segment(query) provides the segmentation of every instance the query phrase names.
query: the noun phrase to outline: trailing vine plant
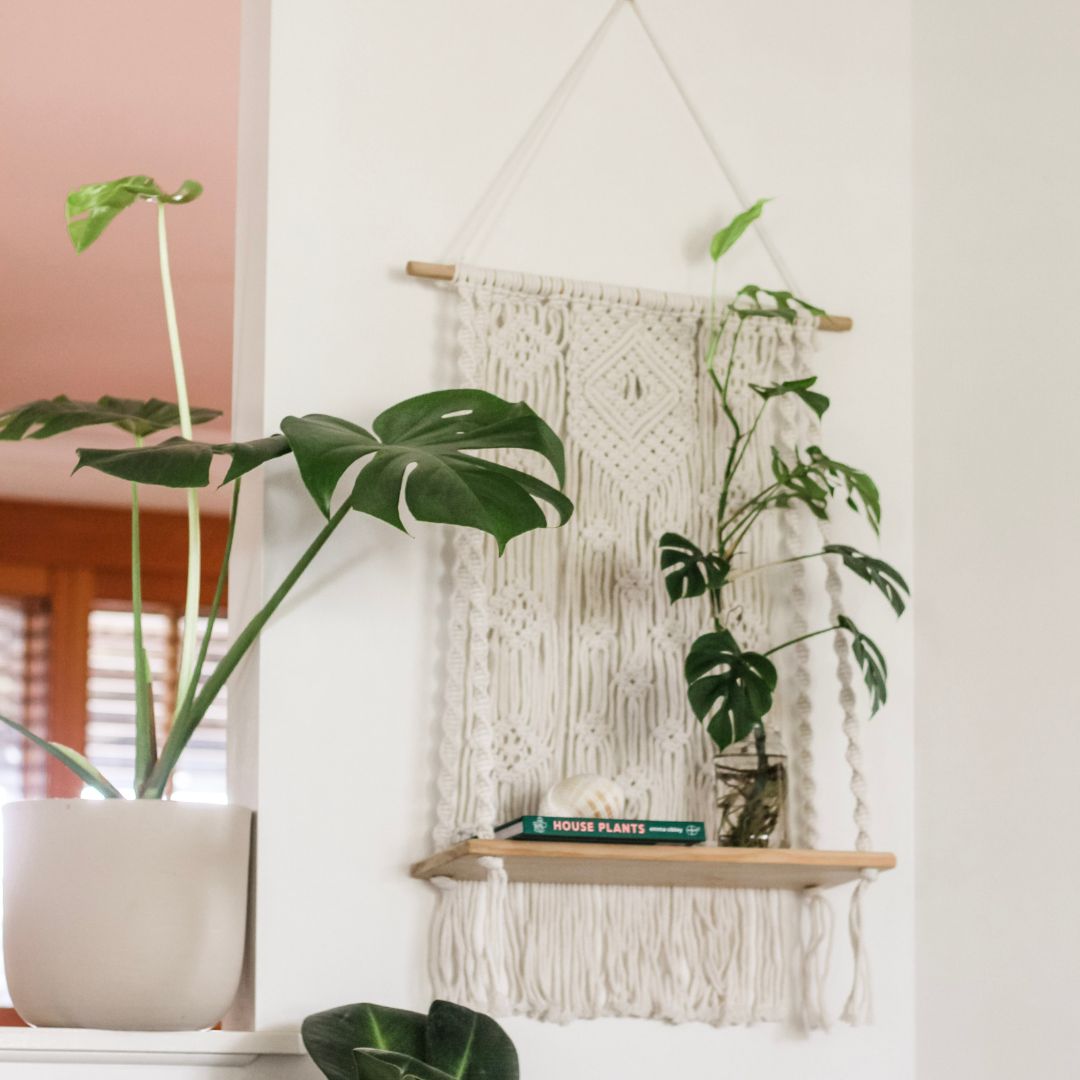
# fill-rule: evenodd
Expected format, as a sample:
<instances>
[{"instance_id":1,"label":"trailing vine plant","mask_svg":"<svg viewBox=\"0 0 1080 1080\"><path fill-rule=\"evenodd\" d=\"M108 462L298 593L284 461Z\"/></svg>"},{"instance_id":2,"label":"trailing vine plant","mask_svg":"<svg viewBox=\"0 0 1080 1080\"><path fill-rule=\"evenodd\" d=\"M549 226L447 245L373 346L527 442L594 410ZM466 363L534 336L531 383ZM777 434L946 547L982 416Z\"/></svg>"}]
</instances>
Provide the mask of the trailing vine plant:
<instances>
[{"instance_id":1,"label":"trailing vine plant","mask_svg":"<svg viewBox=\"0 0 1080 1080\"><path fill-rule=\"evenodd\" d=\"M787 292L746 285L719 311L716 287L716 264L761 213L767 200L762 199L713 236L710 251L715 267L705 364L729 430L727 448L712 536L700 544L675 532L664 533L659 542L660 564L671 603L707 595L713 628L693 641L684 665L690 706L720 751L753 736L758 787L769 773L765 720L772 707L779 674L771 657L800 642L831 633L847 634L869 694L871 716L887 701L887 664L879 647L846 615L840 614L835 621L759 652L744 649L731 626L727 592L735 579L767 569L747 562L745 544L752 531L772 512L801 505L819 520L829 520L836 496L866 519L876 535L880 532L881 510L879 491L867 473L833 458L816 445L798 447L788 456L776 444L770 447L771 475L758 489L753 495L733 504L732 493L756 457L747 458L766 412L782 397L792 396L821 419L831 402L816 389L816 376L769 384L749 384L760 402L747 426L741 424L732 405L732 378L741 331L748 319L779 319L792 324L802 312L823 317L824 310ZM890 564L845 544L827 544L818 550L766 564L770 566L834 556L851 572L880 591L898 616L903 613L909 590L904 578Z\"/></svg>"},{"instance_id":2,"label":"trailing vine plant","mask_svg":"<svg viewBox=\"0 0 1080 1080\"><path fill-rule=\"evenodd\" d=\"M85 427L111 425L130 434L134 445L125 449L78 449L76 469L91 468L129 482L131 498L131 546L136 748L134 793L137 798L163 799L176 763L206 713L265 626L326 542L352 512L364 513L405 531L400 509L403 503L417 520L477 528L495 537L500 551L517 535L548 525L547 505L560 526L571 516L573 505L560 489L565 475L563 445L553 430L523 402L513 403L477 389L441 390L405 400L381 412L368 430L346 419L320 414L283 418L279 433L244 442L213 443L194 441L192 429L221 415L216 409L190 407L171 279L166 230L166 210L198 199L203 185L189 180L169 195L151 177L139 175L77 188L67 199L68 232L77 253L90 247L119 213L140 201L156 206L159 264L177 403L103 396L96 401L75 401L61 395L0 411L0 440L42 439ZM213 670L204 673L209 642L225 591L242 476L277 458L291 456L325 523L259 611L240 629ZM142 635L139 487L142 483L184 490L188 516L188 565L184 628L174 709L163 744L158 748L150 669ZM202 578L198 490L209 485L211 464L218 456L230 460L221 486L232 485L231 509L225 549L201 642L196 639ZM52 741L1 714L0 721L20 732L105 798L123 798L122 792L77 750ZM525 449L545 460L561 486L557 488L529 473L474 456L474 450ZM364 464L343 498L335 495L345 472L358 461ZM180 434L149 444L146 439L177 429Z\"/></svg>"}]
</instances>

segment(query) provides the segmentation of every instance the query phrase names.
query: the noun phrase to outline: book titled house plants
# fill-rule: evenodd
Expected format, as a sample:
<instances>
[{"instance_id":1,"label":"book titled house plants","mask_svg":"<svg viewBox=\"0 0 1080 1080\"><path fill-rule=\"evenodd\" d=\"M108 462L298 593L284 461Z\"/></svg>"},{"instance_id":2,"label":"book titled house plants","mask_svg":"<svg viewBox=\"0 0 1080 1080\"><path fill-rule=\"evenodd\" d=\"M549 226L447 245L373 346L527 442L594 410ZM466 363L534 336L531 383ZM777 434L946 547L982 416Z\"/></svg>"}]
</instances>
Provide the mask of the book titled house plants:
<instances>
[{"instance_id":1,"label":"book titled house plants","mask_svg":"<svg viewBox=\"0 0 1080 1080\"><path fill-rule=\"evenodd\" d=\"M195 730L266 624L346 517L358 511L403 530L402 503L416 520L475 528L494 536L501 550L516 535L569 519L573 506L560 489L564 476L563 448L556 434L526 405L469 389L435 391L390 406L366 428L346 419L321 414L285 417L278 432L249 442L207 443L194 439L195 428L220 414L189 404L167 248L166 215L201 195L201 185L189 180L170 195L148 176L130 176L79 188L67 198L68 231L77 252L90 248L120 211L144 202L156 208L161 279L177 402L103 397L92 403L54 396L0 412L0 440L40 439L85 427L111 424L132 436L130 449L79 449L76 469L92 468L130 484L136 750L134 798L128 798L82 754L1 715L1 719L69 768L100 799L54 799L9 804L4 811L4 945L8 983L17 1011L34 1025L131 1029L197 1029L213 1025L227 1011L239 983L245 934L251 812L244 807L195 805L167 800L169 779ZM207 649L225 590L242 477L279 458L292 460L325 522L296 563L205 678ZM188 585L176 700L166 738L159 744L155 728L150 669L142 637L139 488L147 483L186 491L189 546ZM222 483L233 490L225 552L201 641L197 638L201 574L199 489L209 485L212 463L220 457L227 465ZM530 450L560 486L474 453L500 449ZM361 462L355 479L339 494L344 472Z\"/></svg>"}]
</instances>

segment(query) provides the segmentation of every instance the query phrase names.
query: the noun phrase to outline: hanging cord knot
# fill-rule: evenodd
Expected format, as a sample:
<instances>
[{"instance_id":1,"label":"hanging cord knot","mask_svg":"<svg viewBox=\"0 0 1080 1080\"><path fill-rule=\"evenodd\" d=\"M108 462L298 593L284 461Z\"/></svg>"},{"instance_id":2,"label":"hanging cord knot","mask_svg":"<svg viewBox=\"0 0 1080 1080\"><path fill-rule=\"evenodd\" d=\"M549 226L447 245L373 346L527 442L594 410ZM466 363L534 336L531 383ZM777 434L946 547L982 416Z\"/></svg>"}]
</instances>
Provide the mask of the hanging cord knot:
<instances>
[{"instance_id":1,"label":"hanging cord knot","mask_svg":"<svg viewBox=\"0 0 1080 1080\"><path fill-rule=\"evenodd\" d=\"M478 863L487 873L488 880L500 884L506 884L508 880L504 859L496 856L483 856L478 859Z\"/></svg>"},{"instance_id":2,"label":"hanging cord knot","mask_svg":"<svg viewBox=\"0 0 1080 1080\"><path fill-rule=\"evenodd\" d=\"M442 892L449 892L457 888L459 883L454 879L447 876L440 875L429 878L429 880L432 885Z\"/></svg>"}]
</instances>

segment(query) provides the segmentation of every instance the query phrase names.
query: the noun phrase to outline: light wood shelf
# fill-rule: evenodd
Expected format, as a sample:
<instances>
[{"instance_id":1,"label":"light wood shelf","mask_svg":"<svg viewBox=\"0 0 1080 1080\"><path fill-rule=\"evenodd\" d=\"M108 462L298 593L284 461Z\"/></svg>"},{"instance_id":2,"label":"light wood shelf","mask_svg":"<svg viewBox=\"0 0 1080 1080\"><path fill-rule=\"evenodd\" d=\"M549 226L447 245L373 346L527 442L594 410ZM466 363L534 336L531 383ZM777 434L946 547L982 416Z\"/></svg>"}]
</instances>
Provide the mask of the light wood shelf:
<instances>
[{"instance_id":1,"label":"light wood shelf","mask_svg":"<svg viewBox=\"0 0 1080 1080\"><path fill-rule=\"evenodd\" d=\"M896 867L896 858L892 853L780 849L700 847L471 839L444 850L414 865L411 872L415 878L426 879L443 876L460 880L483 880L487 872L479 860L486 856L502 857L510 881L583 884L803 889L810 886L831 887L857 880L863 870L885 871Z\"/></svg>"}]
</instances>

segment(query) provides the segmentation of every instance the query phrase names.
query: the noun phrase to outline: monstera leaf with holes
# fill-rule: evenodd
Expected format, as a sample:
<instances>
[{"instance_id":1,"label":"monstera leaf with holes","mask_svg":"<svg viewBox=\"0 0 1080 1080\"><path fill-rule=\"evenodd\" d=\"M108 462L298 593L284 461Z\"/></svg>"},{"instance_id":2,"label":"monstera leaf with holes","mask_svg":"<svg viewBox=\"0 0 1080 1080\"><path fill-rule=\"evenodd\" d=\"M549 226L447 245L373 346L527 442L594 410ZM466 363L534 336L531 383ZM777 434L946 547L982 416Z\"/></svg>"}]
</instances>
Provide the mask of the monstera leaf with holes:
<instances>
[{"instance_id":1,"label":"monstera leaf with holes","mask_svg":"<svg viewBox=\"0 0 1080 1080\"><path fill-rule=\"evenodd\" d=\"M112 425L140 438L180 426L180 417L178 405L156 399L145 401L104 396L94 402L74 401L63 395L48 399L41 399L0 413L0 440L42 439L87 426ZM207 408L191 408L191 424L203 424L220 416L221 411Z\"/></svg>"},{"instance_id":2,"label":"monstera leaf with holes","mask_svg":"<svg viewBox=\"0 0 1080 1080\"><path fill-rule=\"evenodd\" d=\"M709 735L721 750L747 737L770 711L777 682L777 670L766 655L742 651L732 634L727 629L703 635L694 642L684 664L690 704L697 718L706 725Z\"/></svg>"},{"instance_id":3,"label":"monstera leaf with holes","mask_svg":"<svg viewBox=\"0 0 1080 1080\"><path fill-rule=\"evenodd\" d=\"M719 589L724 584L730 570L729 562L718 555L703 552L695 543L676 533L668 532L662 535L659 542L661 568L665 576L665 584L671 602L703 595L706 591Z\"/></svg>"},{"instance_id":4,"label":"monstera leaf with holes","mask_svg":"<svg viewBox=\"0 0 1080 1080\"><path fill-rule=\"evenodd\" d=\"M898 616L903 614L906 606L905 597L911 593L905 580L896 569L884 561L865 554L847 545L831 544L824 547L825 553L838 555L846 567L862 579L876 587L886 598Z\"/></svg>"},{"instance_id":5,"label":"monstera leaf with holes","mask_svg":"<svg viewBox=\"0 0 1080 1080\"><path fill-rule=\"evenodd\" d=\"M875 642L862 632L850 618L840 615L837 621L839 626L851 635L852 653L860 667L870 696L872 717L887 701L887 665L883 654Z\"/></svg>"},{"instance_id":6,"label":"monstera leaf with holes","mask_svg":"<svg viewBox=\"0 0 1080 1080\"><path fill-rule=\"evenodd\" d=\"M488 1016L445 1001L433 1002L426 1017L422 1014L365 1003L340 1007L307 1017L301 1028L305 1049L328 1080L519 1080L516 1048L500 1026Z\"/></svg>"},{"instance_id":7,"label":"monstera leaf with holes","mask_svg":"<svg viewBox=\"0 0 1080 1080\"><path fill-rule=\"evenodd\" d=\"M550 427L524 403L512 404L484 391L465 389L432 392L395 405L375 418L370 431L342 419L323 415L287 418L281 423L307 489L324 515L330 517L332 498L345 471L355 462L367 459L347 499L347 507L372 515L405 532L399 509L402 498L416 520L476 527L494 536L501 552L511 538L548 523L540 503L550 504L562 525L572 513L572 503L557 488L529 474L477 456L471 452L508 448L531 450L547 460L561 485L565 470L562 444Z\"/></svg>"},{"instance_id":8,"label":"monstera leaf with holes","mask_svg":"<svg viewBox=\"0 0 1080 1080\"><path fill-rule=\"evenodd\" d=\"M830 405L829 398L811 388L817 383L817 377L813 376L800 379L765 385L751 383L749 388L766 402L775 398L791 394L796 396L814 412L820 420Z\"/></svg>"}]
</instances>

